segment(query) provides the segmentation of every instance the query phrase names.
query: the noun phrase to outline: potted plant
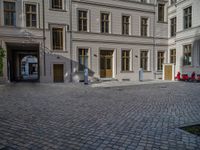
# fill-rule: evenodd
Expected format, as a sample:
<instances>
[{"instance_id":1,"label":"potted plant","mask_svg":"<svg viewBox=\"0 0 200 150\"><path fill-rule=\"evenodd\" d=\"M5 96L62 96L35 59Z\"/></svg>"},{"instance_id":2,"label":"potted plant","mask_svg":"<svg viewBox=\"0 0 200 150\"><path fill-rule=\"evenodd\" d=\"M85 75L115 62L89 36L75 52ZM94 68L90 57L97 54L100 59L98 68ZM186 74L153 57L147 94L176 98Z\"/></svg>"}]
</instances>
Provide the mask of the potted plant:
<instances>
[{"instance_id":1,"label":"potted plant","mask_svg":"<svg viewBox=\"0 0 200 150\"><path fill-rule=\"evenodd\" d=\"M3 76L3 59L5 56L5 50L4 49L0 47L0 76Z\"/></svg>"}]
</instances>

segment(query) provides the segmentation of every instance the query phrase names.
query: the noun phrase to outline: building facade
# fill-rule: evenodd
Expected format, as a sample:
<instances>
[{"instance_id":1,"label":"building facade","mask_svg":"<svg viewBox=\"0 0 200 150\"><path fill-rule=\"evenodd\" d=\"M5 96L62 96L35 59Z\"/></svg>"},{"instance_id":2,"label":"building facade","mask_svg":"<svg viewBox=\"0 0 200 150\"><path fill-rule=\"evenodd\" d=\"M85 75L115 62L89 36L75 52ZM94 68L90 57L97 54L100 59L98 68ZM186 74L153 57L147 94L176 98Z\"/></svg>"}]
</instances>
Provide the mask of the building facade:
<instances>
[{"instance_id":1,"label":"building facade","mask_svg":"<svg viewBox=\"0 0 200 150\"><path fill-rule=\"evenodd\" d=\"M185 73L190 75L195 70L196 74L200 74L200 18L198 14L200 13L199 6L200 8L200 1L198 0L172 0L169 2L168 11L168 20L169 30L168 36L169 38L168 43L169 59L169 63L174 63L175 67L176 73L178 72Z\"/></svg>"},{"instance_id":2,"label":"building facade","mask_svg":"<svg viewBox=\"0 0 200 150\"><path fill-rule=\"evenodd\" d=\"M189 71L195 68L198 71L199 62L198 51L194 54L187 51L187 50L196 46L198 50L198 42L200 21L197 10L200 5L198 0L178 1L172 0L168 2L167 0L80 0L0 0L1 15L0 16L0 44L2 48L6 50L6 56L4 60L4 69L3 80L8 81L16 81L33 80L33 78L27 78L27 73L24 76L24 60L27 58L34 58L35 63L30 62L26 64L26 71L31 76L34 71L34 80L42 82L58 82L81 81L84 79L84 69L88 67L89 73L89 79L92 81L99 79L138 80L140 67L144 69L144 79L162 79L163 63L174 63L176 66L176 71ZM192 56L197 58L192 60ZM185 10L188 5L189 9ZM183 62L187 64L183 66Z\"/></svg>"}]
</instances>

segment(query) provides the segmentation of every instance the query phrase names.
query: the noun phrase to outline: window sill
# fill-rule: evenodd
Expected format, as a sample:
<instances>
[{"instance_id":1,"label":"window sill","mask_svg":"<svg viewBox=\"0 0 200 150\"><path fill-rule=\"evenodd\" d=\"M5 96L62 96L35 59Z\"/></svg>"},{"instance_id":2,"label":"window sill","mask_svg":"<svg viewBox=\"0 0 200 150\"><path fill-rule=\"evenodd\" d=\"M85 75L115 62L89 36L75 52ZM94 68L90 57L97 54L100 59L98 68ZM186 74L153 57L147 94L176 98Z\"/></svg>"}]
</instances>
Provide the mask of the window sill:
<instances>
[{"instance_id":1,"label":"window sill","mask_svg":"<svg viewBox=\"0 0 200 150\"><path fill-rule=\"evenodd\" d=\"M51 52L56 53L68 53L68 51L60 50L51 50Z\"/></svg>"},{"instance_id":2,"label":"window sill","mask_svg":"<svg viewBox=\"0 0 200 150\"><path fill-rule=\"evenodd\" d=\"M183 28L183 31L186 31L192 29L192 27L187 27L189 28Z\"/></svg>"},{"instance_id":3,"label":"window sill","mask_svg":"<svg viewBox=\"0 0 200 150\"><path fill-rule=\"evenodd\" d=\"M104 35L109 35L113 33L111 33L99 32Z\"/></svg>"},{"instance_id":4,"label":"window sill","mask_svg":"<svg viewBox=\"0 0 200 150\"><path fill-rule=\"evenodd\" d=\"M4 27L12 28L16 28L18 26L14 25L4 25Z\"/></svg>"},{"instance_id":5,"label":"window sill","mask_svg":"<svg viewBox=\"0 0 200 150\"><path fill-rule=\"evenodd\" d=\"M145 37L150 37L148 36L140 35L140 37L147 38Z\"/></svg>"},{"instance_id":6,"label":"window sill","mask_svg":"<svg viewBox=\"0 0 200 150\"><path fill-rule=\"evenodd\" d=\"M78 30L79 33L89 33L89 31L80 31Z\"/></svg>"},{"instance_id":7,"label":"window sill","mask_svg":"<svg viewBox=\"0 0 200 150\"><path fill-rule=\"evenodd\" d=\"M51 11L56 11L63 12L67 12L67 10L63 9L50 8L48 9Z\"/></svg>"},{"instance_id":8,"label":"window sill","mask_svg":"<svg viewBox=\"0 0 200 150\"><path fill-rule=\"evenodd\" d=\"M122 71L119 73L134 73L134 71Z\"/></svg>"},{"instance_id":9,"label":"window sill","mask_svg":"<svg viewBox=\"0 0 200 150\"><path fill-rule=\"evenodd\" d=\"M149 73L153 71L151 71L142 71L145 73Z\"/></svg>"},{"instance_id":10,"label":"window sill","mask_svg":"<svg viewBox=\"0 0 200 150\"><path fill-rule=\"evenodd\" d=\"M171 38L175 38L177 36L175 35L171 36L169 37Z\"/></svg>"},{"instance_id":11,"label":"window sill","mask_svg":"<svg viewBox=\"0 0 200 150\"><path fill-rule=\"evenodd\" d=\"M122 34L120 35L127 36L131 36L131 34Z\"/></svg>"},{"instance_id":12,"label":"window sill","mask_svg":"<svg viewBox=\"0 0 200 150\"><path fill-rule=\"evenodd\" d=\"M38 27L28 27L26 26L27 29L38 29Z\"/></svg>"},{"instance_id":13,"label":"window sill","mask_svg":"<svg viewBox=\"0 0 200 150\"><path fill-rule=\"evenodd\" d=\"M168 24L168 22L162 21L157 21L157 23Z\"/></svg>"}]
</instances>

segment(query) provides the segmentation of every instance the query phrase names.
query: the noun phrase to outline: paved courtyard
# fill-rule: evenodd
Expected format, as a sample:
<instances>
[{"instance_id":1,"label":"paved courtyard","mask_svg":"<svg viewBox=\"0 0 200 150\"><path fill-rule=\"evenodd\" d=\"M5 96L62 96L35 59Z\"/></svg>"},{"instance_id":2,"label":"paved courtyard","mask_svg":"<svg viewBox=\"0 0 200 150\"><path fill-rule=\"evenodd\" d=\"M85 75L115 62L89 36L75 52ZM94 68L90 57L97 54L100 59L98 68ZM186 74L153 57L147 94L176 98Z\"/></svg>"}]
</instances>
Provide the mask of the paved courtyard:
<instances>
[{"instance_id":1,"label":"paved courtyard","mask_svg":"<svg viewBox=\"0 0 200 150\"><path fill-rule=\"evenodd\" d=\"M96 149L101 150L105 149L108 150L112 149L148 150L200 150L200 137L191 134L183 131L177 128L187 125L196 124L200 123L200 83L168 83L162 84L140 85L126 87L104 88L92 88L88 86L80 85L76 85L27 83L23 83L4 85L0 85L0 150L66 150L75 149L91 150Z\"/></svg>"}]
</instances>

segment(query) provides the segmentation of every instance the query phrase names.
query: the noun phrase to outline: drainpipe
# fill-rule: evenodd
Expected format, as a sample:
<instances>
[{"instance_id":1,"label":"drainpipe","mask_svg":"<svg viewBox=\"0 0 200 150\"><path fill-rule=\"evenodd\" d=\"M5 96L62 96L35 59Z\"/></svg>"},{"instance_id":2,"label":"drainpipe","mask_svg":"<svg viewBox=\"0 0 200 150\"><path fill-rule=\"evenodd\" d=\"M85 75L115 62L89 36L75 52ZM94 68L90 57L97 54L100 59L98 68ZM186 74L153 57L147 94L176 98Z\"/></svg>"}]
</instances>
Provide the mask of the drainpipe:
<instances>
[{"instance_id":1,"label":"drainpipe","mask_svg":"<svg viewBox=\"0 0 200 150\"><path fill-rule=\"evenodd\" d=\"M72 78L73 70L73 63L72 56L73 58L72 51L73 53L73 48L72 37L73 39L72 34L72 0L69 0L69 6L70 20L69 19L70 23L69 27L70 39L70 82L74 81L73 80Z\"/></svg>"},{"instance_id":2,"label":"drainpipe","mask_svg":"<svg viewBox=\"0 0 200 150\"><path fill-rule=\"evenodd\" d=\"M45 5L44 0L42 0L43 15L43 54L44 58L43 58L44 72L44 76L46 76L46 54L45 51L46 45L45 41L46 43L45 29Z\"/></svg>"},{"instance_id":3,"label":"drainpipe","mask_svg":"<svg viewBox=\"0 0 200 150\"><path fill-rule=\"evenodd\" d=\"M156 26L155 28L156 22L156 4L157 6L156 0L154 2L154 21L153 34L153 73L154 79L156 79L156 75L155 72L156 74L155 69L156 71L155 66L156 68L155 61L155 44L156 46L155 39L156 33L155 32Z\"/></svg>"}]
</instances>

